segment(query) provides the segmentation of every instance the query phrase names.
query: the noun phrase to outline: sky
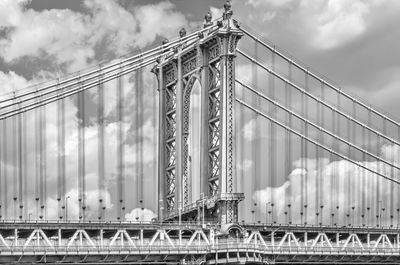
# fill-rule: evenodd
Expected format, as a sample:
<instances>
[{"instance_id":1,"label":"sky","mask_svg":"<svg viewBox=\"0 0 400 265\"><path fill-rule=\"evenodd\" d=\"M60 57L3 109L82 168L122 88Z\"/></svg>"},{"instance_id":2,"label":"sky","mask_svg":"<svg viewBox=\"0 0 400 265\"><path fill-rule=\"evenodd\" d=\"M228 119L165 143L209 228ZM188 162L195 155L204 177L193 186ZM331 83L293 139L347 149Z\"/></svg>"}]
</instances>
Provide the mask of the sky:
<instances>
[{"instance_id":1,"label":"sky","mask_svg":"<svg viewBox=\"0 0 400 265\"><path fill-rule=\"evenodd\" d=\"M101 62L108 61L158 43L164 38L171 38L177 35L180 28L185 27L189 30L201 25L205 14L209 11L215 16L220 13L225 0L173 0L167 1L145 0L84 0L0 0L0 93L5 93L87 68ZM338 84L347 91L358 96L394 117L398 117L400 94L400 54L397 43L400 39L399 22L400 1L394 0L252 0L233 0L234 17L244 24ZM143 130L149 134L153 133L155 126L150 113L152 101L146 101ZM127 218L133 219L139 214L153 217L154 200L146 206L146 214L131 205ZM71 101L69 114L72 119L77 114L75 102ZM115 134L116 124L110 123L107 129L110 138ZM126 146L126 152L132 155L135 149L135 143L131 143ZM155 143L149 138L143 140L150 150ZM107 113L115 113L115 107L110 103ZM112 194L109 194L108 207L113 208ZM131 124L127 121L127 136L132 129ZM94 126L88 129L88 135L96 130ZM69 192L76 197L76 191L72 187ZM127 111L134 109L133 103L127 107ZM93 189L91 194L95 199L97 190ZM49 203L56 203L54 197L49 199ZM149 76L148 84L154 84ZM157 95L147 91L148 96ZM70 163L77 163L72 158ZM51 139L56 140L55 133ZM71 124L71 132L75 125Z\"/></svg>"}]
</instances>

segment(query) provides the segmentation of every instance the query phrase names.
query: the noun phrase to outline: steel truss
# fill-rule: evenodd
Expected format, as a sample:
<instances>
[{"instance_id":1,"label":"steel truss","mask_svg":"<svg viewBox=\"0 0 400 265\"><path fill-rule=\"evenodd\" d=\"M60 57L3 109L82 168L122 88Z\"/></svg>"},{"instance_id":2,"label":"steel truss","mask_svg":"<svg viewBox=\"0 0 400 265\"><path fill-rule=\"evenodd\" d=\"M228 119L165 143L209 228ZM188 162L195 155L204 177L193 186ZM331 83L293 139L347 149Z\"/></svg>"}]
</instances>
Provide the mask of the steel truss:
<instances>
[{"instance_id":1,"label":"steel truss","mask_svg":"<svg viewBox=\"0 0 400 265\"><path fill-rule=\"evenodd\" d=\"M209 263L263 263L294 264L298 263L347 264L379 263L386 264L394 264L400 262L400 233L398 229L391 229L358 227L264 226L260 225L234 226L225 229L217 225L208 225L204 227L194 223L185 223L181 226L174 224L109 222L111 223L50 223L24 223L4 222L0 235L0 261L28 263L35 262L50 263L74 263L117 262L127 264L145 263L143 264L176 262L192 264Z\"/></svg>"}]
</instances>

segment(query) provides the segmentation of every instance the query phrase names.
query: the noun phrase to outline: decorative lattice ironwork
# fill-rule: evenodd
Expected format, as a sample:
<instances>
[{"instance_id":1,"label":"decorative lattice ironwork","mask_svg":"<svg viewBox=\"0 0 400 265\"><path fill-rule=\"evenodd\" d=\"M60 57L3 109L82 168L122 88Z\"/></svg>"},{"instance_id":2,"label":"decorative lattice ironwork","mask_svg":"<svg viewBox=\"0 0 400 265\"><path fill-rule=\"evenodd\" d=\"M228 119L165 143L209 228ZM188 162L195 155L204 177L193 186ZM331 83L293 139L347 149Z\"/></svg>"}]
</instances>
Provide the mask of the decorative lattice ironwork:
<instances>
[{"instance_id":1,"label":"decorative lattice ironwork","mask_svg":"<svg viewBox=\"0 0 400 265\"><path fill-rule=\"evenodd\" d=\"M166 186L166 200L167 212L171 211L175 209L176 201L175 197L176 183L176 162L177 158L176 147L176 130L177 132L176 123L176 109L177 105L176 96L176 70L177 69L173 68L166 72L165 76L164 81L166 85L164 96L165 108L165 129L164 133L165 145L165 168Z\"/></svg>"},{"instance_id":2,"label":"decorative lattice ironwork","mask_svg":"<svg viewBox=\"0 0 400 265\"><path fill-rule=\"evenodd\" d=\"M209 105L208 107L209 111L208 115L209 115L208 125L209 129L209 133L208 137L209 141L209 169L208 176L209 196L217 195L219 186L220 164L220 152L221 124L220 120L221 108L221 84L220 65L220 61L216 61L209 64L208 68L209 72L209 91L208 95ZM219 52L218 45L216 45L212 48L213 52L209 52L209 55L215 55L215 52Z\"/></svg>"}]
</instances>

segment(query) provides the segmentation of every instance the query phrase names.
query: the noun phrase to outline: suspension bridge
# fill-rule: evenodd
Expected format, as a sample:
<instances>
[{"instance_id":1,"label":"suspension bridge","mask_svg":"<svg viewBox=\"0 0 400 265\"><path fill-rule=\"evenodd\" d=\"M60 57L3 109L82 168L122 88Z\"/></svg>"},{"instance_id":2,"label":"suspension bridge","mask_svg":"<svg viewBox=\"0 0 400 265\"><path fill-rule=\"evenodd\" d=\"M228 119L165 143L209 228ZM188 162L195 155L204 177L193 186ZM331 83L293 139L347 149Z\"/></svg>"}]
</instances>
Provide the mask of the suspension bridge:
<instances>
[{"instance_id":1,"label":"suspension bridge","mask_svg":"<svg viewBox=\"0 0 400 265\"><path fill-rule=\"evenodd\" d=\"M358 264L371 263L398 264L400 260L400 185L399 171L400 123L389 115L351 94L259 35L232 17L230 1L224 5L223 17L215 20L207 13L203 27L188 33L182 28L178 38L98 66L31 87L16 90L0 96L0 263L168 264L264 263L269 264Z\"/></svg>"}]
</instances>

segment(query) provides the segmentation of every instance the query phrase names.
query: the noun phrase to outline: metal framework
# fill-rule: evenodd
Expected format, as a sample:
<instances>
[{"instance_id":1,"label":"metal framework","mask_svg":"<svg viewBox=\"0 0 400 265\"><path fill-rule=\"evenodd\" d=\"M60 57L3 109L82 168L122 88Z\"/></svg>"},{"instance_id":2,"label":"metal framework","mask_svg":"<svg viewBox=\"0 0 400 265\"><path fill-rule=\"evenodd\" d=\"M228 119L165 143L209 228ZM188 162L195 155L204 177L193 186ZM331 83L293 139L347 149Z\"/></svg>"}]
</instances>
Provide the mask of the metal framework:
<instances>
[{"instance_id":1,"label":"metal framework","mask_svg":"<svg viewBox=\"0 0 400 265\"><path fill-rule=\"evenodd\" d=\"M160 123L159 146L159 214L161 220L170 219L175 219L185 213L184 219L198 219L199 213L199 203L190 204L190 174L188 148L189 144L189 123L190 97L193 86L197 79L201 86L201 166L201 192L206 196L207 213L208 219L215 219L225 223L237 222L237 203L243 199L243 194L235 194L234 179L235 154L233 149L234 143L234 110L235 98L234 91L235 81L234 74L236 45L242 34L233 20L230 2L224 5L225 11L222 20L216 22L217 30L211 29L199 35L198 40L184 43L177 48L172 56L164 57L155 68L159 83ZM207 15L205 27L209 27L211 23L211 16ZM181 39L187 34L183 28L180 32Z\"/></svg>"},{"instance_id":2,"label":"metal framework","mask_svg":"<svg viewBox=\"0 0 400 265\"><path fill-rule=\"evenodd\" d=\"M123 223L119 222L67 223L48 222L44 223L10 223L2 223L0 234L0 261L27 263L37 262L46 263L62 263L66 264L77 263L114 262L127 264L148 263L166 264L172 262L195 264L257 263L293 264L293 262L328 264L336 263L349 264L380 263L397 265L400 260L400 235L398 229L389 229L358 227L282 226L247 225L243 227L232 225L222 228L218 225L201 226L193 223L185 223L180 226L176 224L156 223Z\"/></svg>"}]
</instances>

